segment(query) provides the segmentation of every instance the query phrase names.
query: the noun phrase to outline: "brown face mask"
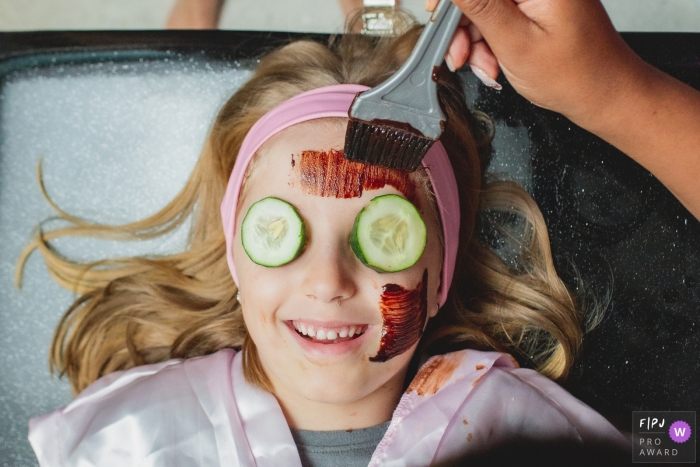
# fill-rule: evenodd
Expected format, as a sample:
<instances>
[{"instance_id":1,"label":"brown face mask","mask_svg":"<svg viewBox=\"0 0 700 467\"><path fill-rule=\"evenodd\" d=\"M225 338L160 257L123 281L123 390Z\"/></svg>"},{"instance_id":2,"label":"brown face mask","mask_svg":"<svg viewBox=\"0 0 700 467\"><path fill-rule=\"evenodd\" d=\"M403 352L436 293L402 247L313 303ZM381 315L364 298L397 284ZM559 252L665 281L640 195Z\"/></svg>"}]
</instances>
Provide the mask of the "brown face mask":
<instances>
[{"instance_id":1,"label":"brown face mask","mask_svg":"<svg viewBox=\"0 0 700 467\"><path fill-rule=\"evenodd\" d=\"M427 316L427 289L428 273L426 269L421 280L414 289L408 290L397 284L384 284L379 304L383 319L382 335L379 350L376 356L369 359L374 362L383 362L403 353L416 343L422 335Z\"/></svg>"},{"instance_id":2,"label":"brown face mask","mask_svg":"<svg viewBox=\"0 0 700 467\"><path fill-rule=\"evenodd\" d=\"M319 151L307 150L296 156L292 156L292 166L304 192L324 197L347 198L355 198L361 196L364 190L376 190L388 185L393 187L400 192L415 205L419 206L416 194L416 186L407 172L379 167L350 161L344 158L342 150Z\"/></svg>"}]
</instances>

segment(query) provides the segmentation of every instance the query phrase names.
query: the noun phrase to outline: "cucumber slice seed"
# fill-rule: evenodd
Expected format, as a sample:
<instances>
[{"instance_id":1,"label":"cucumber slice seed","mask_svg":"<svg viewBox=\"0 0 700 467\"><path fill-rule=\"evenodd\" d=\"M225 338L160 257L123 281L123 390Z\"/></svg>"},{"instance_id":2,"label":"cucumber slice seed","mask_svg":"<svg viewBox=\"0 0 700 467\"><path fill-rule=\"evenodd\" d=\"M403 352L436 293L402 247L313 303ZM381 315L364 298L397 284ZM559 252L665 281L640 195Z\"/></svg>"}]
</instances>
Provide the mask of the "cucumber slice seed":
<instances>
[{"instance_id":1,"label":"cucumber slice seed","mask_svg":"<svg viewBox=\"0 0 700 467\"><path fill-rule=\"evenodd\" d=\"M305 243L305 225L297 210L287 202L275 197L267 197L251 205L242 223L241 230L241 239L244 250L251 260L256 264L267 267L274 267L281 266L290 262L299 256Z\"/></svg>"},{"instance_id":2,"label":"cucumber slice seed","mask_svg":"<svg viewBox=\"0 0 700 467\"><path fill-rule=\"evenodd\" d=\"M419 260L425 248L427 233L425 224L419 212L411 202L401 196L391 194L374 197L367 206L360 211L355 220L350 240L351 247L360 261L367 266L379 272L396 272L409 268Z\"/></svg>"}]
</instances>

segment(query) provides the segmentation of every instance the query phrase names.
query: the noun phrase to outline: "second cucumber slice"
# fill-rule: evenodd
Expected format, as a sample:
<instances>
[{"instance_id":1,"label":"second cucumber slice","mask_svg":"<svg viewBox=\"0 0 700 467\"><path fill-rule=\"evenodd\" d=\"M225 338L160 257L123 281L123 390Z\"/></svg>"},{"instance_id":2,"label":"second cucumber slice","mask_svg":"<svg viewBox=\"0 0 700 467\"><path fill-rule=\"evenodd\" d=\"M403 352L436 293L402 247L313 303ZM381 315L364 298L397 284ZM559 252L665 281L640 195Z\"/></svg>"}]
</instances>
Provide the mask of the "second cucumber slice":
<instances>
[{"instance_id":1,"label":"second cucumber slice","mask_svg":"<svg viewBox=\"0 0 700 467\"><path fill-rule=\"evenodd\" d=\"M376 197L357 215L349 242L354 252L363 264L380 272L397 272L408 268L415 264L421 256L426 246L426 226L419 212L411 202L401 196L391 194Z\"/></svg>"},{"instance_id":2,"label":"second cucumber slice","mask_svg":"<svg viewBox=\"0 0 700 467\"><path fill-rule=\"evenodd\" d=\"M250 259L256 264L268 267L281 266L290 262L299 256L305 243L305 225L297 210L290 204L278 198L272 197L267 197L253 204L249 209L242 223L241 230L241 238L243 247Z\"/></svg>"}]
</instances>

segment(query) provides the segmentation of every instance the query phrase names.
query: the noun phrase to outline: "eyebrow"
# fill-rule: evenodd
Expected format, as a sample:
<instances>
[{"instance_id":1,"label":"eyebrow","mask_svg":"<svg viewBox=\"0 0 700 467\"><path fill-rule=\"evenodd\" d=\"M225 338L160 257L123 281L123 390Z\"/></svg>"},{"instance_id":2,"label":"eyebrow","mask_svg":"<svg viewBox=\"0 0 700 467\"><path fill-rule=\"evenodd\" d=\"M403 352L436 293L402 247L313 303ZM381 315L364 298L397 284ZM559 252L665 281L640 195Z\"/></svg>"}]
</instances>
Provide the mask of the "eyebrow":
<instances>
[{"instance_id":1,"label":"eyebrow","mask_svg":"<svg viewBox=\"0 0 700 467\"><path fill-rule=\"evenodd\" d=\"M409 173L403 171L349 161L344 156L342 150L332 150L327 151L309 150L302 151L296 162L292 155L292 167L300 182L301 189L306 193L324 197L347 198L356 198L361 196L364 190L373 190L382 188L387 185L391 186L403 194L408 200L417 205L416 186Z\"/></svg>"}]
</instances>

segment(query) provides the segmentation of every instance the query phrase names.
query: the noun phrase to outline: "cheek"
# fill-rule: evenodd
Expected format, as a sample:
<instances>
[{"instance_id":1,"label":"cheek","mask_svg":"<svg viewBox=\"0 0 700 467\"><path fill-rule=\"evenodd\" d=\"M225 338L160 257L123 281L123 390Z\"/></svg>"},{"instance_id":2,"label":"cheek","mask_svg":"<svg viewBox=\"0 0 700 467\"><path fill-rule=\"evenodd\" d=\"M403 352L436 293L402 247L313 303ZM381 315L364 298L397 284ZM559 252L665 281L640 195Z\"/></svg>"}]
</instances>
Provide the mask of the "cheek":
<instances>
[{"instance_id":1,"label":"cheek","mask_svg":"<svg viewBox=\"0 0 700 467\"><path fill-rule=\"evenodd\" d=\"M256 329L274 324L274 313L281 305L286 293L279 281L275 276L278 271L258 266L252 263L248 257L241 259L239 255L235 258L241 294L243 313L246 325L252 333Z\"/></svg>"},{"instance_id":2,"label":"cheek","mask_svg":"<svg viewBox=\"0 0 700 467\"><path fill-rule=\"evenodd\" d=\"M239 239L236 239L234 246L233 253L238 279L240 291L243 297L256 297L252 300L258 301L273 300L275 296L280 295L280 286L285 283L287 276L284 271L284 266L276 267L265 267L258 265L253 262L245 251Z\"/></svg>"},{"instance_id":3,"label":"cheek","mask_svg":"<svg viewBox=\"0 0 700 467\"><path fill-rule=\"evenodd\" d=\"M383 321L382 335L379 350L375 357L369 359L374 362L384 362L405 352L418 342L422 335L427 316L428 269L425 269L421 280L415 289L408 290L396 284L386 284L383 289L380 301L380 309L382 313Z\"/></svg>"},{"instance_id":4,"label":"cheek","mask_svg":"<svg viewBox=\"0 0 700 467\"><path fill-rule=\"evenodd\" d=\"M257 282L249 279L243 287L242 298L242 312L246 328L252 340L256 344L261 361L266 362L275 361L287 343L288 337L285 333L281 323L277 319L277 312L283 304L284 291L280 291L278 287L262 287L256 286Z\"/></svg>"}]
</instances>

